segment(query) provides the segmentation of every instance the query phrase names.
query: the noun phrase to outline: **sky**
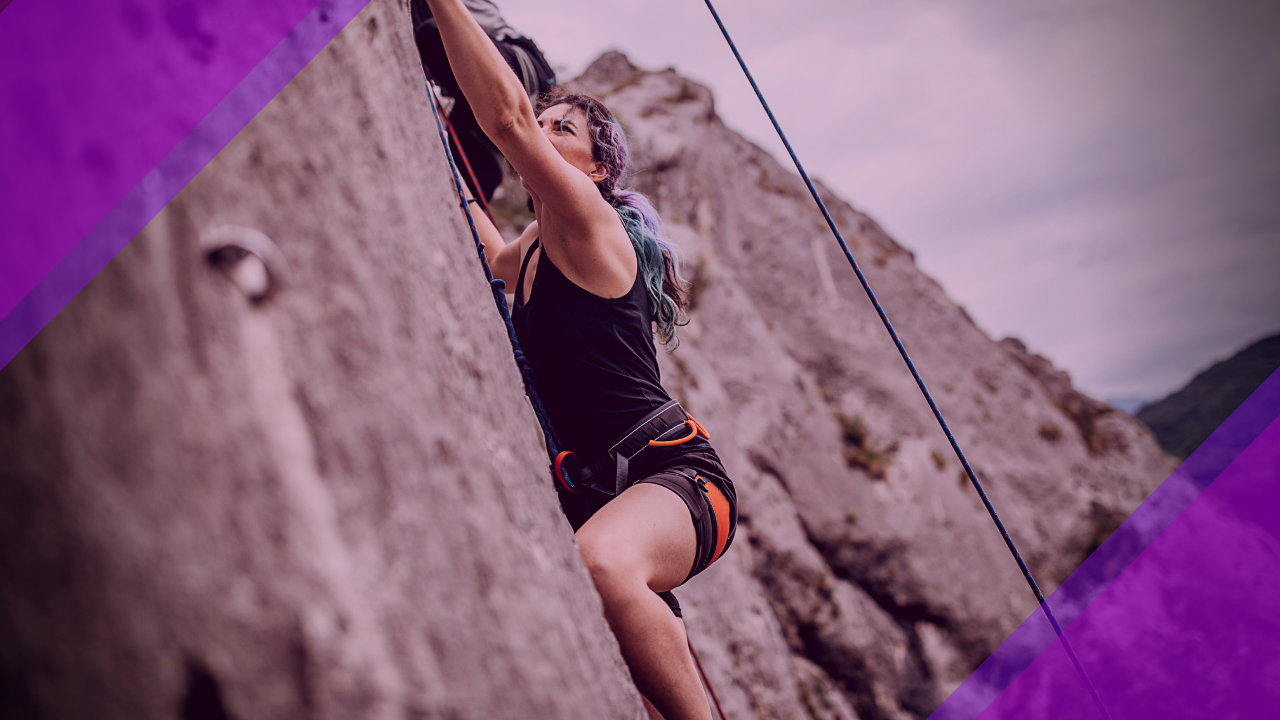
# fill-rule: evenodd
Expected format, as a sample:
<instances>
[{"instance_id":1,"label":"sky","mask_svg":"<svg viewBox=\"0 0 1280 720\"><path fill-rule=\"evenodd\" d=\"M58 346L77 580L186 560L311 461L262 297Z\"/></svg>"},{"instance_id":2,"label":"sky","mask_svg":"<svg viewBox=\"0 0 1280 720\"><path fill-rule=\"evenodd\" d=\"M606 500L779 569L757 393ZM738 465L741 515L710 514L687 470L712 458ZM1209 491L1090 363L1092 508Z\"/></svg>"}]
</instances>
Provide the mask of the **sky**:
<instances>
[{"instance_id":1,"label":"sky","mask_svg":"<svg viewBox=\"0 0 1280 720\"><path fill-rule=\"evenodd\" d=\"M718 10L810 174L882 224L983 328L996 338L1013 334L1069 372L1079 388L1099 398L1153 400L1175 391L1200 370L1280 327L1280 4L1271 0L880 0L791 0L788 4L721 0ZM723 121L789 165L784 151L705 7L699 0L507 0L500 5L511 24L537 41L564 80L575 76L603 51L617 48L646 70L670 67L712 89Z\"/></svg>"}]
</instances>

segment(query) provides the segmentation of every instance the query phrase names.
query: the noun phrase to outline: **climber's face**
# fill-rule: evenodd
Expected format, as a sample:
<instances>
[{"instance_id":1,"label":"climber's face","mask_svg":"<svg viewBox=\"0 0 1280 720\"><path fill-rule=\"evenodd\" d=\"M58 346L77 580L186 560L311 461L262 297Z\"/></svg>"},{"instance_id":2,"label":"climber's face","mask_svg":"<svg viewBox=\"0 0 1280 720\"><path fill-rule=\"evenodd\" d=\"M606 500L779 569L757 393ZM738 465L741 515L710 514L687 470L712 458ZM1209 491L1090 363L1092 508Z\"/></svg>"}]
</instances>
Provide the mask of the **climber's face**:
<instances>
[{"instance_id":1,"label":"climber's face","mask_svg":"<svg viewBox=\"0 0 1280 720\"><path fill-rule=\"evenodd\" d=\"M538 122L544 133L565 160L592 178L593 182L600 182L607 174L607 169L599 162L594 159L592 142L585 114L578 108L569 104L559 104L546 109L538 118Z\"/></svg>"}]
</instances>

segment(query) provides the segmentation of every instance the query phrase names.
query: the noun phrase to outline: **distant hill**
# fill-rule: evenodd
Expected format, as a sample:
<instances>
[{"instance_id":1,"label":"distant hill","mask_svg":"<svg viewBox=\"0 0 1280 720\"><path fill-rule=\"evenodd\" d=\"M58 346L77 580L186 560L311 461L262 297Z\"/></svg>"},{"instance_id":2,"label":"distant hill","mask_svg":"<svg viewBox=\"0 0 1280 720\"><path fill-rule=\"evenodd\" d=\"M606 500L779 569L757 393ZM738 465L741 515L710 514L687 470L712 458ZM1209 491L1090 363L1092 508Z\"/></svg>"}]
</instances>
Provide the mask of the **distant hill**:
<instances>
[{"instance_id":1,"label":"distant hill","mask_svg":"<svg viewBox=\"0 0 1280 720\"><path fill-rule=\"evenodd\" d=\"M1246 399L1280 366L1280 333L1253 343L1229 359L1219 362L1196 376L1187 386L1163 399L1144 406L1135 415L1155 433L1161 446L1178 457L1186 458Z\"/></svg>"}]
</instances>

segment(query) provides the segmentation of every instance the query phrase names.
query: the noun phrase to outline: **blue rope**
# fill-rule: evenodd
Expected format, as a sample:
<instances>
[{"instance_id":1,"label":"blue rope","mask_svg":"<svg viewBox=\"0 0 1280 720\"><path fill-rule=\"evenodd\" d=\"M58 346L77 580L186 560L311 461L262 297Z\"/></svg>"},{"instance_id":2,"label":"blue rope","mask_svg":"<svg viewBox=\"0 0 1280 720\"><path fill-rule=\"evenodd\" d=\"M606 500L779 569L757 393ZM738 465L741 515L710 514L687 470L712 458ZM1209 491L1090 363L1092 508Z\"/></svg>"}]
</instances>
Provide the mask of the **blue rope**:
<instances>
[{"instance_id":1,"label":"blue rope","mask_svg":"<svg viewBox=\"0 0 1280 720\"><path fill-rule=\"evenodd\" d=\"M988 497L893 327L846 243L823 201L802 165L711 1L704 0L758 98L841 248L844 254L892 339L945 434L972 484L975 488L1044 612L1104 717L1111 718L1101 698L1068 640L1039 587Z\"/></svg>"},{"instance_id":2,"label":"blue rope","mask_svg":"<svg viewBox=\"0 0 1280 720\"><path fill-rule=\"evenodd\" d=\"M526 394L542 429L549 457L554 460L560 452L561 443L536 390L536 376L519 343L505 297L505 282L494 277L484 252L484 244L480 238L470 206L466 201L463 182L449 147L446 133L431 85L431 77L424 67L424 74L431 105L444 151L449 163L459 200L465 212L484 274L489 284L500 315L505 325L515 360L521 375Z\"/></svg>"}]
</instances>

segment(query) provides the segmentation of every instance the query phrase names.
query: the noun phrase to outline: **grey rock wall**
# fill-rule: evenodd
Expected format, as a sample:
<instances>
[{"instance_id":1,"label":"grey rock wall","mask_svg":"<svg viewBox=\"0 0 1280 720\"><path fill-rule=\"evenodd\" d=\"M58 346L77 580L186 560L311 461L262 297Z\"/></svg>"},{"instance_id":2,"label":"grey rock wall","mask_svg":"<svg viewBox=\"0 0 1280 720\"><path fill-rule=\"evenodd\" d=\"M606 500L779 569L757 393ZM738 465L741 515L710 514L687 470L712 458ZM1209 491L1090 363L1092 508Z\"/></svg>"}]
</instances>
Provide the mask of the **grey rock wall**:
<instances>
[{"instance_id":1,"label":"grey rock wall","mask_svg":"<svg viewBox=\"0 0 1280 720\"><path fill-rule=\"evenodd\" d=\"M615 52L601 57L576 83L609 102L627 129L638 162L632 183L652 197L684 251L697 302L679 350L663 357L665 383L707 427L740 488L742 524L733 552L683 591L691 632L736 718L924 717L1037 606L1030 591L800 179L720 122L708 90L670 71L643 73ZM1140 423L1073 390L1066 375L1013 339L998 344L984 334L873 220L823 189L824 196L881 301L1042 587L1050 592L1174 467Z\"/></svg>"},{"instance_id":2,"label":"grey rock wall","mask_svg":"<svg viewBox=\"0 0 1280 720\"><path fill-rule=\"evenodd\" d=\"M0 716L7 718L236 718L634 718L644 715L550 489L545 457L501 327L451 191L403 7L376 0L0 374ZM216 243L247 245L264 256L274 292L260 300L263 263L228 249L209 259Z\"/></svg>"}]
</instances>

